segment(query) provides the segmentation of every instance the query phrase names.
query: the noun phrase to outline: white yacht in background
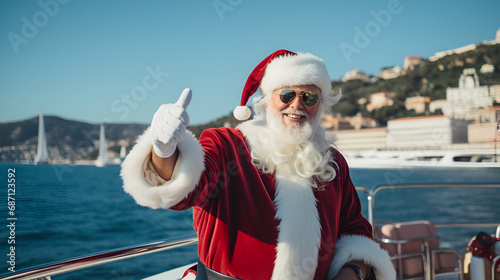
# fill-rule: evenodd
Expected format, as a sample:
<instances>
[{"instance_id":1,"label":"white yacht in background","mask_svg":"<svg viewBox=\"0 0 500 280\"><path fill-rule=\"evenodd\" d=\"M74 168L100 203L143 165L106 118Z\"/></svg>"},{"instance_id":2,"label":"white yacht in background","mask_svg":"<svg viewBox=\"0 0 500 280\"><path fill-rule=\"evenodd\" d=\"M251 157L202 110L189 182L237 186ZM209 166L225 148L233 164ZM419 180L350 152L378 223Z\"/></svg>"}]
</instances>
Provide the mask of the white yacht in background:
<instances>
[{"instance_id":1,"label":"white yacht in background","mask_svg":"<svg viewBox=\"0 0 500 280\"><path fill-rule=\"evenodd\" d=\"M470 168L483 167L500 167L500 152L493 149L482 149L478 150L431 150L397 151L365 151L358 155L346 155L346 159L350 167L357 168L391 168L403 166L414 167L466 167Z\"/></svg>"},{"instance_id":2,"label":"white yacht in background","mask_svg":"<svg viewBox=\"0 0 500 280\"><path fill-rule=\"evenodd\" d=\"M46 139L44 123L44 119L42 110L40 110L39 117L39 121L38 140L37 153L34 160L34 164L37 165L44 165L49 164L48 162L49 158L48 149Z\"/></svg>"}]
</instances>

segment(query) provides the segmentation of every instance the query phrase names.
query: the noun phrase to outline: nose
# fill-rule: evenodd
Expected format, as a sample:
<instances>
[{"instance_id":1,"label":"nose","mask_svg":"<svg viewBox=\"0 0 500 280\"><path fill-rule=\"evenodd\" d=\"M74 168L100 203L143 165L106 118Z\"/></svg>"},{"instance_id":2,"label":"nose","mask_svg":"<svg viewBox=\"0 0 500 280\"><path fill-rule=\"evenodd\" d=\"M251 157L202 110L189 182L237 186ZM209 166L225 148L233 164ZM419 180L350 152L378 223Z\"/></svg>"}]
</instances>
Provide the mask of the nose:
<instances>
[{"instance_id":1,"label":"nose","mask_svg":"<svg viewBox=\"0 0 500 280\"><path fill-rule=\"evenodd\" d=\"M289 107L299 110L302 109L304 109L305 105L303 103L301 95L297 94L297 95L289 105Z\"/></svg>"}]
</instances>

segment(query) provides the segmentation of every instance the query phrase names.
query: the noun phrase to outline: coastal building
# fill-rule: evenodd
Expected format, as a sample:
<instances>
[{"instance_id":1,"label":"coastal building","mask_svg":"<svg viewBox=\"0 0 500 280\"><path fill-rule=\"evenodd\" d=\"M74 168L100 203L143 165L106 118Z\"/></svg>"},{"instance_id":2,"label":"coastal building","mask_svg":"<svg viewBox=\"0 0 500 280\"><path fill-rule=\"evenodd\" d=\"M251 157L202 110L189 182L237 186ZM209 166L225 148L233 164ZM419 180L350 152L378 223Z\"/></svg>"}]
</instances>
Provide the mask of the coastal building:
<instances>
[{"instance_id":1,"label":"coastal building","mask_svg":"<svg viewBox=\"0 0 500 280\"><path fill-rule=\"evenodd\" d=\"M417 113L420 113L429 112L430 101L430 97L425 96L415 96L413 97L408 97L404 103L406 110L413 110Z\"/></svg>"},{"instance_id":2,"label":"coastal building","mask_svg":"<svg viewBox=\"0 0 500 280\"><path fill-rule=\"evenodd\" d=\"M361 113L359 113L352 117L341 117L339 116L335 117L331 115L323 115L321 121L321 126L327 131L332 130L336 131L343 130L353 130L351 129L357 130L365 128L373 128L379 126L378 121L372 118L362 117Z\"/></svg>"},{"instance_id":3,"label":"coastal building","mask_svg":"<svg viewBox=\"0 0 500 280\"><path fill-rule=\"evenodd\" d=\"M496 84L498 85L491 85L489 88L489 92L490 96L493 100L494 102L499 103L500 103L500 84Z\"/></svg>"},{"instance_id":4,"label":"coastal building","mask_svg":"<svg viewBox=\"0 0 500 280\"><path fill-rule=\"evenodd\" d=\"M500 120L500 106L494 106L492 107L474 109L468 112L468 119L474 120L474 123L468 125L467 131L468 133L468 143L491 143L495 141L500 141L500 136L496 132L498 124Z\"/></svg>"},{"instance_id":5,"label":"coastal building","mask_svg":"<svg viewBox=\"0 0 500 280\"><path fill-rule=\"evenodd\" d=\"M365 128L374 128L379 126L379 125L378 121L372 118L362 117L361 113L357 113L354 117L348 117L349 122L352 127L357 130Z\"/></svg>"},{"instance_id":6,"label":"coastal building","mask_svg":"<svg viewBox=\"0 0 500 280\"><path fill-rule=\"evenodd\" d=\"M395 67L382 69L381 73L380 73L379 77L383 79L391 79L396 78L400 76L404 73L404 68L401 66L397 66Z\"/></svg>"},{"instance_id":7,"label":"coastal building","mask_svg":"<svg viewBox=\"0 0 500 280\"><path fill-rule=\"evenodd\" d=\"M493 148L493 141L496 137L500 141L500 137L495 136L496 126L500 118L500 106L489 108L484 108L473 110L472 114L476 113L483 118L481 123L473 123L469 120L452 119L442 115L438 115L402 118L388 121L387 127L366 128L356 129L345 119L339 121L345 125L344 127L352 127L349 129L335 130L331 129L326 131L327 135L336 137L336 144L339 150L348 155L359 155L362 151L373 150L416 150L439 149L476 149ZM488 114L489 118L483 117Z\"/></svg>"},{"instance_id":8,"label":"coastal building","mask_svg":"<svg viewBox=\"0 0 500 280\"><path fill-rule=\"evenodd\" d=\"M380 78L385 79L393 79L405 74L406 74L407 70L414 70L416 66L422 64L423 61L421 56L410 55L405 57L403 66L398 66L386 68L382 69L381 73L379 75Z\"/></svg>"},{"instance_id":9,"label":"coastal building","mask_svg":"<svg viewBox=\"0 0 500 280\"><path fill-rule=\"evenodd\" d=\"M360 97L357 101L357 102L359 105L363 105L367 103L368 102L366 98L362 97L361 99Z\"/></svg>"},{"instance_id":10,"label":"coastal building","mask_svg":"<svg viewBox=\"0 0 500 280\"><path fill-rule=\"evenodd\" d=\"M493 105L493 100L489 94L488 86L480 86L479 78L474 68L465 68L459 79L458 88L449 87L446 91L446 96L447 104L443 109L443 113L450 118L463 119L467 119L467 112L473 109L479 108L490 107Z\"/></svg>"},{"instance_id":11,"label":"coastal building","mask_svg":"<svg viewBox=\"0 0 500 280\"><path fill-rule=\"evenodd\" d=\"M344 151L349 153L358 152L365 150L380 149L385 149L386 145L386 139L387 129L384 127L379 127L379 124L377 120L370 118L363 117L359 112L356 116L350 117L344 117L328 115L323 115L321 125L325 130L328 137L336 139L335 142L340 151Z\"/></svg>"},{"instance_id":12,"label":"coastal building","mask_svg":"<svg viewBox=\"0 0 500 280\"><path fill-rule=\"evenodd\" d=\"M432 113L437 112L435 111L440 110L442 111L444 107L446 107L447 102L446 99L437 99L439 100L434 100L429 103L429 111Z\"/></svg>"},{"instance_id":13,"label":"coastal building","mask_svg":"<svg viewBox=\"0 0 500 280\"><path fill-rule=\"evenodd\" d=\"M497 123L479 123L469 124L467 132L468 132L468 143L491 143L495 141L495 139L500 142L500 138L496 132Z\"/></svg>"},{"instance_id":14,"label":"coastal building","mask_svg":"<svg viewBox=\"0 0 500 280\"><path fill-rule=\"evenodd\" d=\"M411 117L392 120L387 123L387 148L391 149L406 148L408 149L413 148L421 149L422 148L438 148L447 145L459 143L467 143L467 126L470 122L464 120L452 119L442 115L432 115L434 116Z\"/></svg>"},{"instance_id":15,"label":"coastal building","mask_svg":"<svg viewBox=\"0 0 500 280\"><path fill-rule=\"evenodd\" d=\"M353 80L358 79L367 82L369 82L371 77L361 70L357 69L354 69L354 70L347 72L343 78L340 80L343 82L345 82L349 80Z\"/></svg>"},{"instance_id":16,"label":"coastal building","mask_svg":"<svg viewBox=\"0 0 500 280\"><path fill-rule=\"evenodd\" d=\"M392 92L377 92L379 93L374 93L370 95L370 102L366 105L366 109L370 112L376 109L386 106L390 106L394 104L394 99L396 95L396 93Z\"/></svg>"},{"instance_id":17,"label":"coastal building","mask_svg":"<svg viewBox=\"0 0 500 280\"><path fill-rule=\"evenodd\" d=\"M494 107L479 108L468 111L466 115L466 119L471 120L473 120L475 124L490 123L492 123L497 124L500 119L500 106L492 106Z\"/></svg>"},{"instance_id":18,"label":"coastal building","mask_svg":"<svg viewBox=\"0 0 500 280\"><path fill-rule=\"evenodd\" d=\"M355 129L335 131L336 141L336 145L338 149L342 152L351 153L358 153L365 150L380 150L386 148L387 128L385 127L380 127L376 128ZM331 135L334 132L330 132Z\"/></svg>"},{"instance_id":19,"label":"coastal building","mask_svg":"<svg viewBox=\"0 0 500 280\"><path fill-rule=\"evenodd\" d=\"M353 129L353 128L350 123L349 120L345 119L346 118L335 117L331 115L323 115L321 121L321 127L326 131L335 131L349 129Z\"/></svg>"},{"instance_id":20,"label":"coastal building","mask_svg":"<svg viewBox=\"0 0 500 280\"><path fill-rule=\"evenodd\" d=\"M414 70L416 65L417 66L420 65L422 62L422 57L420 56L406 56L404 62L404 69L407 70Z\"/></svg>"}]
</instances>

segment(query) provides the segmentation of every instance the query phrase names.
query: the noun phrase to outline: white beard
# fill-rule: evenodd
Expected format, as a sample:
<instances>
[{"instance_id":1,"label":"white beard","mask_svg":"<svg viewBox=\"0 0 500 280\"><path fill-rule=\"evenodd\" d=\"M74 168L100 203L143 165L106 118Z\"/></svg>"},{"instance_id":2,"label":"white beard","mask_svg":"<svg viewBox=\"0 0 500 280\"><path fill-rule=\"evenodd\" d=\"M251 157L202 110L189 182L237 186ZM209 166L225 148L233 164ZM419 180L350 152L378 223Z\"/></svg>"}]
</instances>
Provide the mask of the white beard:
<instances>
[{"instance_id":1,"label":"white beard","mask_svg":"<svg viewBox=\"0 0 500 280\"><path fill-rule=\"evenodd\" d=\"M263 118L242 123L239 126L250 147L252 162L261 172L276 175L276 190L274 202L276 209L276 219L280 221L278 228L278 242L276 248L276 254L275 265L271 279L276 280L286 279L295 280L313 279L318 263L318 254L321 243L321 229L314 191L321 190L325 182L333 180L336 174L334 167L335 163L330 150L331 145L326 139L323 130L313 122L307 121L302 125L294 124L290 127L285 127L281 118L281 114L266 117L267 122Z\"/></svg>"},{"instance_id":2,"label":"white beard","mask_svg":"<svg viewBox=\"0 0 500 280\"><path fill-rule=\"evenodd\" d=\"M309 181L312 187L317 187L314 176L322 181L330 181L334 179L336 174L335 170L332 166L333 159L331 153L328 149L333 145L325 139L324 131L318 124L317 119L312 121L308 118L302 125L293 123L291 127L286 127L283 122L281 112L275 113L269 112L266 117L267 121L267 125L258 126L258 128L251 133L245 135L249 140L251 147L252 163L265 173L272 174L276 171L282 176L291 178L292 177Z\"/></svg>"},{"instance_id":3,"label":"white beard","mask_svg":"<svg viewBox=\"0 0 500 280\"><path fill-rule=\"evenodd\" d=\"M266 119L269 129L273 132L273 136L275 141L286 146L293 146L302 143L311 141L311 137L313 133L316 128L316 125L311 124L309 115L303 111L290 109L286 109L280 112L272 112L266 115ZM305 115L307 120L302 124L294 123L289 124L292 126L287 128L284 124L282 117L282 113L289 113Z\"/></svg>"}]
</instances>

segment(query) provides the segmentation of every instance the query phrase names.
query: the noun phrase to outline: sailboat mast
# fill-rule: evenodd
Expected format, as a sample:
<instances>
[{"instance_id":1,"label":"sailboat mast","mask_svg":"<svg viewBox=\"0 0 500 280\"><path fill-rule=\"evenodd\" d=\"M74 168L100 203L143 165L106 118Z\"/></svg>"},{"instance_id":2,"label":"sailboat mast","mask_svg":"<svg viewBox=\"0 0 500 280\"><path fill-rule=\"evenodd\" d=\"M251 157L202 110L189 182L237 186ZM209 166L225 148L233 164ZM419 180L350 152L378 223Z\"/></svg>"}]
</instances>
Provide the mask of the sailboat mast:
<instances>
[{"instance_id":1,"label":"sailboat mast","mask_svg":"<svg viewBox=\"0 0 500 280\"><path fill-rule=\"evenodd\" d=\"M38 140L37 153L37 154L34 161L35 164L47 164L49 159L48 150L45 133L44 120L43 113L40 109L39 118Z\"/></svg>"},{"instance_id":2,"label":"sailboat mast","mask_svg":"<svg viewBox=\"0 0 500 280\"><path fill-rule=\"evenodd\" d=\"M106 165L107 161L107 148L105 134L105 129L104 124L101 124L100 127L99 149L99 154L96 161L96 165L101 167Z\"/></svg>"}]
</instances>

